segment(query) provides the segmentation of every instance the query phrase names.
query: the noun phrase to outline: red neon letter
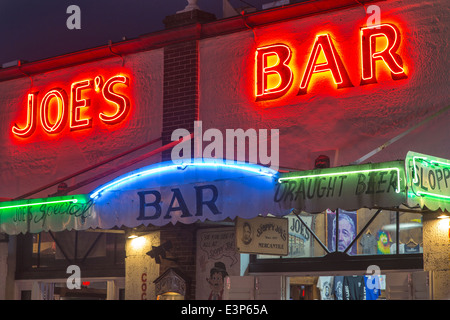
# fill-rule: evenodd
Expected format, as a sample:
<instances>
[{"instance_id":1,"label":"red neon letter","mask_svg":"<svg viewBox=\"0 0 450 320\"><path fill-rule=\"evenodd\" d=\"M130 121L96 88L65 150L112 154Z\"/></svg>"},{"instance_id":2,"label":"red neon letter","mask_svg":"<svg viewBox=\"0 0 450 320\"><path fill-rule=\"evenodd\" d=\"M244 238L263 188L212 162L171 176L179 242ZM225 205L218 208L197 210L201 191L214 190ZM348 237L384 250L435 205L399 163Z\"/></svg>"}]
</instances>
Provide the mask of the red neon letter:
<instances>
[{"instance_id":1,"label":"red neon letter","mask_svg":"<svg viewBox=\"0 0 450 320\"><path fill-rule=\"evenodd\" d=\"M118 123L124 119L128 113L130 109L130 105L129 100L125 96L118 94L113 91L114 84L121 83L127 86L129 85L129 80L126 76L117 75L112 77L106 81L103 87L103 95L106 100L112 102L117 105L117 110L115 114L111 115L107 115L104 113L100 113L99 116L102 121L108 124L114 124Z\"/></svg>"},{"instance_id":2,"label":"red neon letter","mask_svg":"<svg viewBox=\"0 0 450 320\"><path fill-rule=\"evenodd\" d=\"M334 82L337 86L337 88L351 87L352 85L346 70L328 34L323 34L321 35L317 35L302 79L298 95L307 93L307 88L311 79L312 74L330 71L333 77ZM316 63L320 53L320 50L322 50L326 59L326 63Z\"/></svg>"},{"instance_id":3,"label":"red neon letter","mask_svg":"<svg viewBox=\"0 0 450 320\"><path fill-rule=\"evenodd\" d=\"M63 128L66 122L67 118L67 112L66 108L67 102L67 96L63 89L53 89L46 93L41 102L41 108L40 113L41 123L44 130L48 133L52 134L59 133ZM57 113L57 117L56 121L52 124L49 118L49 108L51 99L56 99L58 107Z\"/></svg>"},{"instance_id":4,"label":"red neon letter","mask_svg":"<svg viewBox=\"0 0 450 320\"><path fill-rule=\"evenodd\" d=\"M283 44L276 44L259 48L256 49L255 60L255 70L256 92L256 101L275 99L284 95L289 89L292 84L293 78L293 73L288 64L291 58L291 49L287 46ZM276 74L279 78L279 81L277 85L271 88L268 88L268 76ZM270 56L276 56L277 60L276 64L272 66L267 66L267 58Z\"/></svg>"},{"instance_id":5,"label":"red neon letter","mask_svg":"<svg viewBox=\"0 0 450 320\"><path fill-rule=\"evenodd\" d=\"M73 83L71 86L71 99L70 126L71 130L76 130L88 128L92 127L92 118L80 118L81 114L80 108L84 108L90 106L90 99L82 99L80 91L87 89L92 87L91 80L84 80L82 81Z\"/></svg>"},{"instance_id":6,"label":"red neon letter","mask_svg":"<svg viewBox=\"0 0 450 320\"><path fill-rule=\"evenodd\" d=\"M31 136L34 132L36 128L37 104L37 96L38 92L28 94L27 103L27 123L25 127L23 128L19 128L16 123L13 125L12 130L13 133L18 136L24 138Z\"/></svg>"},{"instance_id":7,"label":"red neon letter","mask_svg":"<svg viewBox=\"0 0 450 320\"><path fill-rule=\"evenodd\" d=\"M403 63L401 57L396 52L400 44L400 33L397 27L391 24L383 24L379 25L361 28L361 52L362 76L361 85L373 83L377 83L375 72L375 64L376 60L383 60L385 64L389 69L391 73L392 79L396 80L403 79L407 77L402 67ZM382 51L376 51L376 37L385 37L387 40L387 45Z\"/></svg>"}]
</instances>

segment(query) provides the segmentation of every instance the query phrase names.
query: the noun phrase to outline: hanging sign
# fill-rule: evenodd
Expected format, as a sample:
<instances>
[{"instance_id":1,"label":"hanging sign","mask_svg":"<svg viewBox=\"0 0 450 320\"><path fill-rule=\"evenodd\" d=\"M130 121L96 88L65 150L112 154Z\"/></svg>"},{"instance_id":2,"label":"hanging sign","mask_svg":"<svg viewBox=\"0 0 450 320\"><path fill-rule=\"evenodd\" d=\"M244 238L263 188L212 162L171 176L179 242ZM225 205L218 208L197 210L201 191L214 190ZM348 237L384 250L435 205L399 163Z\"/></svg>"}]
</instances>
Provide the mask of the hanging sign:
<instances>
[{"instance_id":1,"label":"hanging sign","mask_svg":"<svg viewBox=\"0 0 450 320\"><path fill-rule=\"evenodd\" d=\"M408 183L408 205L413 207L419 204L421 208L425 207L431 210L450 210L450 160L444 159L410 151L407 155L405 163L405 169L407 173Z\"/></svg>"},{"instance_id":2,"label":"hanging sign","mask_svg":"<svg viewBox=\"0 0 450 320\"><path fill-rule=\"evenodd\" d=\"M317 213L329 209L334 210L338 208L350 210L355 210L365 207L396 207L405 201L405 177L403 161L389 162L330 168L280 174L274 197L274 202L279 203L282 208L294 208L310 213Z\"/></svg>"},{"instance_id":3,"label":"hanging sign","mask_svg":"<svg viewBox=\"0 0 450 320\"><path fill-rule=\"evenodd\" d=\"M250 218L259 214L275 213L275 205L273 199L274 185L276 180L275 171L268 168L247 165L240 166L224 164L221 159L219 163L193 163L186 165L158 165L147 167L125 176L117 179L94 191L91 195L94 199L93 209L100 220L102 228L109 228L122 225L133 227L143 224L160 226L170 223L174 224L178 222L186 224L207 220L218 221L239 216Z\"/></svg>"},{"instance_id":4,"label":"hanging sign","mask_svg":"<svg viewBox=\"0 0 450 320\"><path fill-rule=\"evenodd\" d=\"M22 233L36 233L50 230L55 231L69 230L74 229L79 230L86 229L95 224L95 217L91 209L93 202L88 195L70 195L71 196L48 197L50 198L18 200L14 201L0 202L0 231L12 235Z\"/></svg>"},{"instance_id":5,"label":"hanging sign","mask_svg":"<svg viewBox=\"0 0 450 320\"><path fill-rule=\"evenodd\" d=\"M174 164L170 161L145 167L121 176L98 188L88 195L14 201L0 204L0 217L1 231L10 234L24 233L28 232L33 233L50 230L59 231L66 229L85 230L89 228L98 228L107 229L124 226L132 228L141 225L150 225L161 226L170 223L175 224L180 222L186 224L207 220L214 221L222 221L228 218L233 219L238 216L249 218L259 215L273 214L278 215L287 214L279 209L273 201L274 186L277 178L277 172L267 167L231 161L201 159L191 162Z\"/></svg>"},{"instance_id":6,"label":"hanging sign","mask_svg":"<svg viewBox=\"0 0 450 320\"><path fill-rule=\"evenodd\" d=\"M256 217L252 219L246 219L238 218L236 222L236 246L238 251L242 253L262 254L284 256L288 255L288 238L289 234L288 225L289 220L285 218L265 217Z\"/></svg>"}]
</instances>

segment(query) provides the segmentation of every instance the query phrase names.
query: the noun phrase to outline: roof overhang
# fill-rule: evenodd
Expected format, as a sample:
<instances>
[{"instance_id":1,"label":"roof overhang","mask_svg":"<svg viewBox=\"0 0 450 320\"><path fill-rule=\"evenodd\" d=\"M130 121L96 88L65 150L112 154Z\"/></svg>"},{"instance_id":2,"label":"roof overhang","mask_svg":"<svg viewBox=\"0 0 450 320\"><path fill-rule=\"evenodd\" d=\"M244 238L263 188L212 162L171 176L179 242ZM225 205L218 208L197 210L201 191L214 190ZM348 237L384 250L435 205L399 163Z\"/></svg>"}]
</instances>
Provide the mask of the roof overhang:
<instances>
[{"instance_id":1,"label":"roof overhang","mask_svg":"<svg viewBox=\"0 0 450 320\"><path fill-rule=\"evenodd\" d=\"M330 209L356 210L362 208L396 210L423 213L431 211L450 211L450 160L430 156L410 151L405 160L282 173L260 165L213 159L194 159L188 162L175 164L170 161L147 166L121 176L99 187L88 195L78 195L0 202L0 231L8 234L33 233L44 231L107 229L126 227L131 228L143 225L161 226L179 223L187 224L206 221L222 221L239 217L247 219L262 215L285 216L293 210L317 213Z\"/></svg>"}]
</instances>

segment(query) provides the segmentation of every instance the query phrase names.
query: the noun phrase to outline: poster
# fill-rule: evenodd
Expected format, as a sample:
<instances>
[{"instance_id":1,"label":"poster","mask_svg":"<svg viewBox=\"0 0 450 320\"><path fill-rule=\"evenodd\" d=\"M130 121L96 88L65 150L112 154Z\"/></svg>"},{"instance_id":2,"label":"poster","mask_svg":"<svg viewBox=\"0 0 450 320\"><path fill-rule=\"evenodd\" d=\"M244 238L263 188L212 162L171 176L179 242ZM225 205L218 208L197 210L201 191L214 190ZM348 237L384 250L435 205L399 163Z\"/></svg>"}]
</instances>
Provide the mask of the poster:
<instances>
[{"instance_id":1,"label":"poster","mask_svg":"<svg viewBox=\"0 0 450 320\"><path fill-rule=\"evenodd\" d=\"M240 276L240 254L237 252L235 244L235 230L233 226L229 228L221 228L201 230L197 231L197 252L196 291L196 300L222 300L225 276Z\"/></svg>"},{"instance_id":2,"label":"poster","mask_svg":"<svg viewBox=\"0 0 450 320\"><path fill-rule=\"evenodd\" d=\"M338 208L339 212L339 228L338 247L337 251L342 252L346 249L355 238L357 234L357 211L346 211ZM327 219L328 249L332 252L336 251L336 212L331 210L327 209ZM346 252L350 255L356 255L357 251L356 241L351 248Z\"/></svg>"},{"instance_id":3,"label":"poster","mask_svg":"<svg viewBox=\"0 0 450 320\"><path fill-rule=\"evenodd\" d=\"M312 247L313 243L313 238L302 222L294 215L287 216L289 223L289 254L284 258L290 258L313 257ZM303 216L302 214L301 218L306 225L311 229L312 228L313 218L312 216Z\"/></svg>"}]
</instances>

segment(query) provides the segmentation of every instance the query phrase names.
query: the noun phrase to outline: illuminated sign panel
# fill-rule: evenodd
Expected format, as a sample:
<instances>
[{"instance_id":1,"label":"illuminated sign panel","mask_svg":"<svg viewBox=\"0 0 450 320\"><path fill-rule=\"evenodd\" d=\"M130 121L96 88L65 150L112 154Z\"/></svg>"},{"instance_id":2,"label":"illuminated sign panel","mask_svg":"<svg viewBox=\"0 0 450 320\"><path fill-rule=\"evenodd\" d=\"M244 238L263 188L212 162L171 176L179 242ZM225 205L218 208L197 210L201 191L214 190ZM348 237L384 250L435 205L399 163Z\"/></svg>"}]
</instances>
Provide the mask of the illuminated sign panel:
<instances>
[{"instance_id":1,"label":"illuminated sign panel","mask_svg":"<svg viewBox=\"0 0 450 320\"><path fill-rule=\"evenodd\" d=\"M293 73L291 69L288 65L290 61L292 53L290 48L286 45L282 44L276 44L274 45L258 48L257 47L255 60L256 62L256 93L257 101L260 96L262 100L267 99L275 99L285 94L292 84ZM269 85L269 77L275 75L277 83L274 85ZM276 61L275 64L267 65L270 57L275 57Z\"/></svg>"},{"instance_id":2,"label":"illuminated sign panel","mask_svg":"<svg viewBox=\"0 0 450 320\"><path fill-rule=\"evenodd\" d=\"M407 155L405 163L405 167L408 177L408 205L413 206L419 205L432 210L440 209L445 210L450 210L450 160L435 157L410 151Z\"/></svg>"},{"instance_id":3,"label":"illuminated sign panel","mask_svg":"<svg viewBox=\"0 0 450 320\"><path fill-rule=\"evenodd\" d=\"M334 82L337 86L337 88L340 88L352 86L350 79L338 53L337 52L328 34L324 34L320 35L317 35L301 82L300 89L298 94L306 94L309 83L313 74L330 71ZM326 59L326 63L318 63L318 56L322 51Z\"/></svg>"},{"instance_id":4,"label":"illuminated sign panel","mask_svg":"<svg viewBox=\"0 0 450 320\"><path fill-rule=\"evenodd\" d=\"M361 28L359 33L361 58L360 63L361 85L376 83L376 70L384 68L390 71L392 80L399 80L407 77L403 67L403 60L397 52L401 43L400 30L394 25L388 23ZM277 99L285 95L293 84L294 77L298 76L294 67L289 64L295 57L295 48L282 43L275 44L256 48L255 61L255 88L256 101L260 101ZM315 39L309 51L309 58L305 61L297 95L306 95L312 79L316 74L323 74L330 78L338 89L349 87L353 86L339 51L336 47L332 36L328 33L316 34Z\"/></svg>"},{"instance_id":5,"label":"illuminated sign panel","mask_svg":"<svg viewBox=\"0 0 450 320\"><path fill-rule=\"evenodd\" d=\"M120 74L115 75L104 81L100 74L92 79L86 79L81 81L73 82L70 86L69 97L64 89L60 88L53 88L43 94L37 91L29 93L27 99L26 120L22 119L12 125L11 131L16 137L27 138L34 134L39 125L45 133L54 135L60 133L68 123L71 131L81 130L91 128L93 124L93 115L87 115L86 110L91 107L91 99L85 95L91 93L99 94L101 99L95 99L101 106L97 106L98 112L98 117L102 123L109 125L114 125L124 121L130 110L130 101L128 97L118 90L129 87L129 78Z\"/></svg>"},{"instance_id":6,"label":"illuminated sign panel","mask_svg":"<svg viewBox=\"0 0 450 320\"><path fill-rule=\"evenodd\" d=\"M309 212L321 212L328 209L344 208L350 210L373 206L393 207L404 202L406 184L405 182L404 161L394 161L389 162L332 168L319 169L281 174L275 192L274 201L284 207L295 208Z\"/></svg>"}]
</instances>

